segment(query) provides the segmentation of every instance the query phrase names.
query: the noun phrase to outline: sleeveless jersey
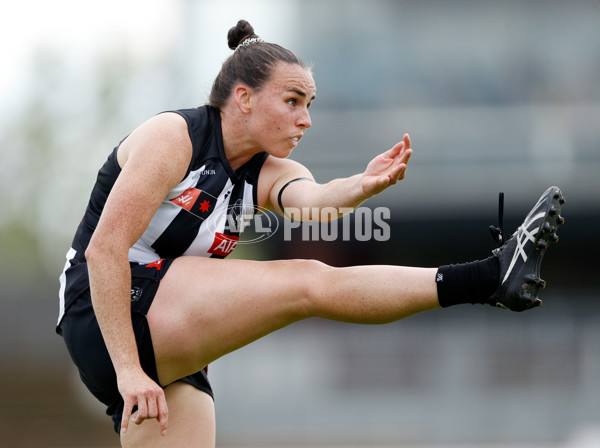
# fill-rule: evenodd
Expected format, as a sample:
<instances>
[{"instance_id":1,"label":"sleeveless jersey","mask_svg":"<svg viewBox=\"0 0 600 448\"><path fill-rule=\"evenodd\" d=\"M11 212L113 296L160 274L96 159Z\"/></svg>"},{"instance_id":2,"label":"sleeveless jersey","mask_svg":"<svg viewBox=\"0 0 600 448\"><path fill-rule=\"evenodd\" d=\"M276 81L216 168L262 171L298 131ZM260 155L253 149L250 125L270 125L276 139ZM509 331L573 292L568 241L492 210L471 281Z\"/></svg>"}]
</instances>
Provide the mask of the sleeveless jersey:
<instances>
[{"instance_id":1,"label":"sleeveless jersey","mask_svg":"<svg viewBox=\"0 0 600 448\"><path fill-rule=\"evenodd\" d=\"M186 120L193 149L192 159L183 180L171 190L161 204L141 237L129 250L129 262L141 264L160 263L161 259L190 255L223 258L231 253L236 245L243 225L242 221L248 222L257 210L256 188L260 171L267 155L264 151L258 154L234 172L225 156L219 111L209 106L174 111ZM74 237L60 281L60 312L58 324L73 301L89 288L85 251L97 224L108 196L121 170L117 160L118 145L99 171L86 211Z\"/></svg>"}]
</instances>

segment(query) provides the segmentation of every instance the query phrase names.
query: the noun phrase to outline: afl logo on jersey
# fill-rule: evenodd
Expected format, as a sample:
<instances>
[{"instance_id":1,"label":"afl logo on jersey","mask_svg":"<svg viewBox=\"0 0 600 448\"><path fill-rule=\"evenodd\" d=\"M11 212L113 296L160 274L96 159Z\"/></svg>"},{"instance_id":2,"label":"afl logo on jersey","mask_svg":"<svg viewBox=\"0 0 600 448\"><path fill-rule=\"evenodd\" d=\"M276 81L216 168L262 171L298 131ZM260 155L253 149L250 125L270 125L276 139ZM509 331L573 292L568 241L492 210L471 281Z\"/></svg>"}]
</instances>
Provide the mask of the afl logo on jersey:
<instances>
[{"instance_id":1,"label":"afl logo on jersey","mask_svg":"<svg viewBox=\"0 0 600 448\"><path fill-rule=\"evenodd\" d=\"M239 237L235 235L227 235L217 232L214 239L213 243L211 247L208 251L209 253L225 257L227 256L234 250L238 243Z\"/></svg>"}]
</instances>

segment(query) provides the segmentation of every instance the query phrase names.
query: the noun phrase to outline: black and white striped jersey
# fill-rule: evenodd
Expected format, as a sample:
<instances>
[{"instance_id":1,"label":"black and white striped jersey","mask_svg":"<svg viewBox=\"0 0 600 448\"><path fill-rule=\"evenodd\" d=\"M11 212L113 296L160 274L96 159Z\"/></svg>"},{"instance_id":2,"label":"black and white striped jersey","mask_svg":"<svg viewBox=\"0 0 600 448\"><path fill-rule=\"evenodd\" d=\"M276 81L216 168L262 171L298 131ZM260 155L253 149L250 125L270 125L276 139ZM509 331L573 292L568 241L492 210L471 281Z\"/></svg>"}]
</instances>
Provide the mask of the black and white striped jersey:
<instances>
[{"instance_id":1,"label":"black and white striped jersey","mask_svg":"<svg viewBox=\"0 0 600 448\"><path fill-rule=\"evenodd\" d=\"M192 159L184 178L164 199L142 236L129 250L129 262L144 264L156 262L163 258L173 258L185 255L190 255L223 258L231 253L236 246L242 226L236 225L241 220L253 216L257 209L257 185L259 173L267 156L265 152L259 153L234 172L225 156L223 144L219 111L209 106L172 111L179 114L186 120L193 149ZM73 300L88 288L87 269L84 254L97 224L108 196L121 170L117 160L117 146L100 170L85 213L74 238L61 279L59 323L70 303L69 299Z\"/></svg>"}]
</instances>

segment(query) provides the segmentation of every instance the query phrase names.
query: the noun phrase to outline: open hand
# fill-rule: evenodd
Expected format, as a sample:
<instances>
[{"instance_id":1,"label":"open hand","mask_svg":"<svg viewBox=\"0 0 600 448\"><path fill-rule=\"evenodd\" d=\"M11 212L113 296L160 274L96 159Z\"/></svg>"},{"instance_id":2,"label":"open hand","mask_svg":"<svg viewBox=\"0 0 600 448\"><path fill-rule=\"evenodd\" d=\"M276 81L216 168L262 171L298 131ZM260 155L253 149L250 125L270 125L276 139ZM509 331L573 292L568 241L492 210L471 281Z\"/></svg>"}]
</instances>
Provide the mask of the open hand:
<instances>
[{"instance_id":1,"label":"open hand","mask_svg":"<svg viewBox=\"0 0 600 448\"><path fill-rule=\"evenodd\" d=\"M400 180L404 179L408 162L412 153L410 138L408 134L404 134L403 139L387 151L374 158L368 165L363 175L363 193L368 197L372 196L379 193Z\"/></svg>"}]
</instances>

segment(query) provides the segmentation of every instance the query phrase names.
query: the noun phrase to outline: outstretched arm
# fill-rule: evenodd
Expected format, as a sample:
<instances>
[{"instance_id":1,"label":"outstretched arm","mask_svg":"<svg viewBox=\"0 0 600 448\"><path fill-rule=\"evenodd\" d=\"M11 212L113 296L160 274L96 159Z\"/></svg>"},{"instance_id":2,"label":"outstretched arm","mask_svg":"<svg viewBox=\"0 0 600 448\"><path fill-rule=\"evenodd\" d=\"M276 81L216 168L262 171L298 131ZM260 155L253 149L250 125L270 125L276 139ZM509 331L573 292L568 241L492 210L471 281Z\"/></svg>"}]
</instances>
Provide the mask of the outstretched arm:
<instances>
[{"instance_id":1,"label":"outstretched arm","mask_svg":"<svg viewBox=\"0 0 600 448\"><path fill-rule=\"evenodd\" d=\"M314 180L312 175L308 169L297 163L287 159L277 159L270 157L263 168L259 185L259 201L264 206L284 214L279 205L279 198L285 210L295 210L294 218L305 220L319 220L321 210L326 207L338 209L338 217L354 209L367 199L383 191L400 180L404 179L408 163L412 153L410 137L405 133L403 140L399 142L390 149L374 158L367 166L364 172L345 178L336 179L324 184L319 184L315 182L295 182L288 184L290 180L301 178ZM284 192L280 195L281 189L285 187Z\"/></svg>"}]
</instances>

